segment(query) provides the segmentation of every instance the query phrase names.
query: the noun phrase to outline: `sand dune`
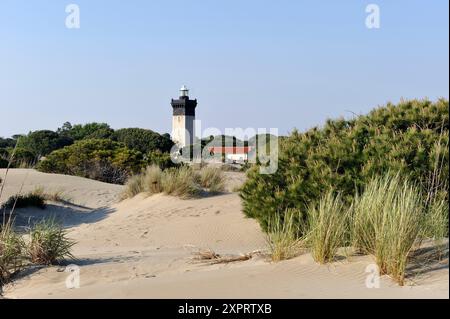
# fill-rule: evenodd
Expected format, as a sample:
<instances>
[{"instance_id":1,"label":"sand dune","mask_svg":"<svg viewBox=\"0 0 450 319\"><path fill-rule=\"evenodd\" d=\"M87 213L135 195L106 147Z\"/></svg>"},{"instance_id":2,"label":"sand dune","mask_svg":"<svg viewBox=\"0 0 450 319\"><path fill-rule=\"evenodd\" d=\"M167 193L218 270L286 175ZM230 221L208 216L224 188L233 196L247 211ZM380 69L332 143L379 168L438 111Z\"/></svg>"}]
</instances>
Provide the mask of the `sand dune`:
<instances>
[{"instance_id":1,"label":"sand dune","mask_svg":"<svg viewBox=\"0 0 450 319\"><path fill-rule=\"evenodd\" d=\"M52 203L46 210L24 209L16 213L27 220L53 214L68 227L70 237L77 241L73 251L77 259L73 263L80 267L80 289L67 289L65 282L69 274L62 267L33 268L27 271L5 288L4 295L8 298L426 298L448 298L449 290L448 260L435 264L433 268L419 269L408 286L400 287L386 277L381 277L380 288L366 288L366 267L374 262L369 256L353 257L324 266L317 265L308 253L290 260L277 263L268 262L264 256L258 256L246 261L225 264L209 265L193 261L193 253L199 249L210 249L221 254L243 254L253 251L266 249L265 238L256 222L243 216L239 196L232 193L198 199L183 200L165 195L142 196L119 202L118 198L122 187L71 176L44 174L31 170L12 170L9 175L5 194L10 195L17 191L25 179L25 189L29 190L38 185L50 190L61 190L70 197L73 204ZM235 183L240 178L234 172L230 179ZM0 170L1 177L5 170Z\"/></svg>"}]
</instances>

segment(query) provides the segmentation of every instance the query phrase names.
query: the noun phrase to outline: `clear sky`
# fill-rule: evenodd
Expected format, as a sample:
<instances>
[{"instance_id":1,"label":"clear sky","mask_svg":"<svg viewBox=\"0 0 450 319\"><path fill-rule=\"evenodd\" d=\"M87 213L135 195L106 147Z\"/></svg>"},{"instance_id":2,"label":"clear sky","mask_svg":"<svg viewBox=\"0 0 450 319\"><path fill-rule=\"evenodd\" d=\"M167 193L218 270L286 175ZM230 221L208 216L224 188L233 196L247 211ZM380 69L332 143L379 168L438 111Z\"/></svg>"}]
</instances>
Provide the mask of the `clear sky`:
<instances>
[{"instance_id":1,"label":"clear sky","mask_svg":"<svg viewBox=\"0 0 450 319\"><path fill-rule=\"evenodd\" d=\"M449 97L449 32L448 0L396 0L382 1L320 0L300 1L228 0L224 1L204 0L177 1L173 0L131 1L107 0L0 0L0 137L40 129L57 129L63 122L82 123L96 121L109 123L113 128L130 127L144 127L163 133L171 131L171 114L170 99L178 96L178 90L183 83L191 89L191 97L198 98L197 116L205 127L278 128L281 135L295 128L303 130L324 122L326 118L362 113L388 101L397 102L400 98ZM78 4L80 9L80 29L67 29L65 6L71 3ZM376 3L380 9L380 29L366 28L366 5Z\"/></svg>"}]
</instances>

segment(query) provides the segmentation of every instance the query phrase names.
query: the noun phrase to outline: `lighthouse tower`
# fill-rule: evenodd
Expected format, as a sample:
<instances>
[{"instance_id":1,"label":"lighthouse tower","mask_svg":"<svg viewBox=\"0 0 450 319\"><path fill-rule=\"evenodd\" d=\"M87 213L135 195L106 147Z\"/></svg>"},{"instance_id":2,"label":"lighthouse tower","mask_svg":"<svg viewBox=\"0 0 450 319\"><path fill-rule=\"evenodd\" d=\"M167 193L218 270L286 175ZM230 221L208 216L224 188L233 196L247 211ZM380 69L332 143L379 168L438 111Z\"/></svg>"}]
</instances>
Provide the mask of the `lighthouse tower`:
<instances>
[{"instance_id":1,"label":"lighthouse tower","mask_svg":"<svg viewBox=\"0 0 450 319\"><path fill-rule=\"evenodd\" d=\"M189 90L183 85L180 90L180 94L179 99L171 99L171 105L173 109L172 128L172 140L181 148L188 145L192 145L194 142L194 131L195 109L197 105L197 99L193 100L189 99Z\"/></svg>"}]
</instances>

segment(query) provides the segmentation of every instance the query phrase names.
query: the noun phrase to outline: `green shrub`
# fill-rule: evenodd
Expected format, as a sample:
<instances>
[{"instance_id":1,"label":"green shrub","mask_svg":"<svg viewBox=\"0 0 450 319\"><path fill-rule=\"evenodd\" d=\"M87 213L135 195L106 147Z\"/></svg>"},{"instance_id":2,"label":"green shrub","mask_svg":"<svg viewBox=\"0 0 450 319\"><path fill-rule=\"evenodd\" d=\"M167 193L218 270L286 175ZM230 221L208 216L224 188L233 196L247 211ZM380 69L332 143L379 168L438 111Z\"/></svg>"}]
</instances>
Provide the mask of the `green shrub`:
<instances>
[{"instance_id":1,"label":"green shrub","mask_svg":"<svg viewBox=\"0 0 450 319\"><path fill-rule=\"evenodd\" d=\"M396 105L389 104L374 110L367 115L348 120L328 120L323 128L314 128L304 133L294 132L288 137L280 140L278 170L273 174L259 174L259 165L255 165L247 171L247 180L241 191L244 213L249 217L256 218L266 231L269 219L286 209L293 208L304 211L330 190L339 192L345 205L349 206L355 194L363 191L365 186L374 176L381 175L389 171L399 172L426 189L430 173L435 165L436 144L441 145L442 171L442 180L448 180L448 155L449 121L448 101L442 99L435 102L424 100L403 101ZM448 184L441 192L448 201Z\"/></svg>"},{"instance_id":2,"label":"green shrub","mask_svg":"<svg viewBox=\"0 0 450 319\"><path fill-rule=\"evenodd\" d=\"M8 210L28 207L37 207L43 209L45 208L45 198L42 189L38 188L33 191L26 194L12 196L1 206L0 211Z\"/></svg>"},{"instance_id":3,"label":"green shrub","mask_svg":"<svg viewBox=\"0 0 450 319\"><path fill-rule=\"evenodd\" d=\"M319 202L308 209L307 218L308 225L307 242L311 250L312 255L315 261L323 264L334 260L337 254L338 248L343 247L349 237L348 211L341 200L340 196L335 194L330 190Z\"/></svg>"},{"instance_id":4,"label":"green shrub","mask_svg":"<svg viewBox=\"0 0 450 319\"><path fill-rule=\"evenodd\" d=\"M362 195L356 198L354 205L353 218L353 246L364 253L373 254L382 274L388 274L403 285L405 277L406 264L410 253L413 246L419 238L421 231L424 227L424 208L420 191L407 180L402 180L398 174L393 176L389 175L376 178L371 181Z\"/></svg>"},{"instance_id":5,"label":"green shrub","mask_svg":"<svg viewBox=\"0 0 450 319\"><path fill-rule=\"evenodd\" d=\"M74 258L70 251L75 242L67 238L67 234L65 230L53 220L45 220L33 226L30 231L29 237L31 238L27 248L28 254L32 263L36 264L47 265L54 264L62 259L69 258Z\"/></svg>"},{"instance_id":6,"label":"green shrub","mask_svg":"<svg viewBox=\"0 0 450 319\"><path fill-rule=\"evenodd\" d=\"M124 184L128 177L140 170L143 164L142 154L140 152L128 149L123 144L106 139L86 139L74 143L74 144L53 152L49 155L36 166L38 170L44 172L65 174L85 177L111 183Z\"/></svg>"}]
</instances>

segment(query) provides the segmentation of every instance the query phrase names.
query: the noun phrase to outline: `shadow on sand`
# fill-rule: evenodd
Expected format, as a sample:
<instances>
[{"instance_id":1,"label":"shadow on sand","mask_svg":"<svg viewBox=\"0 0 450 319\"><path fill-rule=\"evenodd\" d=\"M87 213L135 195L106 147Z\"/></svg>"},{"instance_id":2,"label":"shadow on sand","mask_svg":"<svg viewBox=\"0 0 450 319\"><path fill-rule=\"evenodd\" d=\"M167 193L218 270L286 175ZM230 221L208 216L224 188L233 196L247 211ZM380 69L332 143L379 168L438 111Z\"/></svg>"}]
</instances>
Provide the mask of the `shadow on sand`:
<instances>
[{"instance_id":1,"label":"shadow on sand","mask_svg":"<svg viewBox=\"0 0 450 319\"><path fill-rule=\"evenodd\" d=\"M70 203L63 203L59 204L48 204L44 209L36 208L26 208L18 209L11 215L14 222L14 227L20 232L26 231L31 226L45 219L54 219L66 228L74 227L83 224L95 223L107 217L111 213L115 211L115 209L108 207L103 207L96 209L91 209L87 207L79 205L75 205ZM5 216L9 219L9 214Z\"/></svg>"},{"instance_id":2,"label":"shadow on sand","mask_svg":"<svg viewBox=\"0 0 450 319\"><path fill-rule=\"evenodd\" d=\"M448 241L442 243L431 245L427 245L416 250L412 253L410 261L408 266L406 270L407 277L412 278L420 275L420 276L429 274L434 271L445 269L449 267L449 248Z\"/></svg>"}]
</instances>

